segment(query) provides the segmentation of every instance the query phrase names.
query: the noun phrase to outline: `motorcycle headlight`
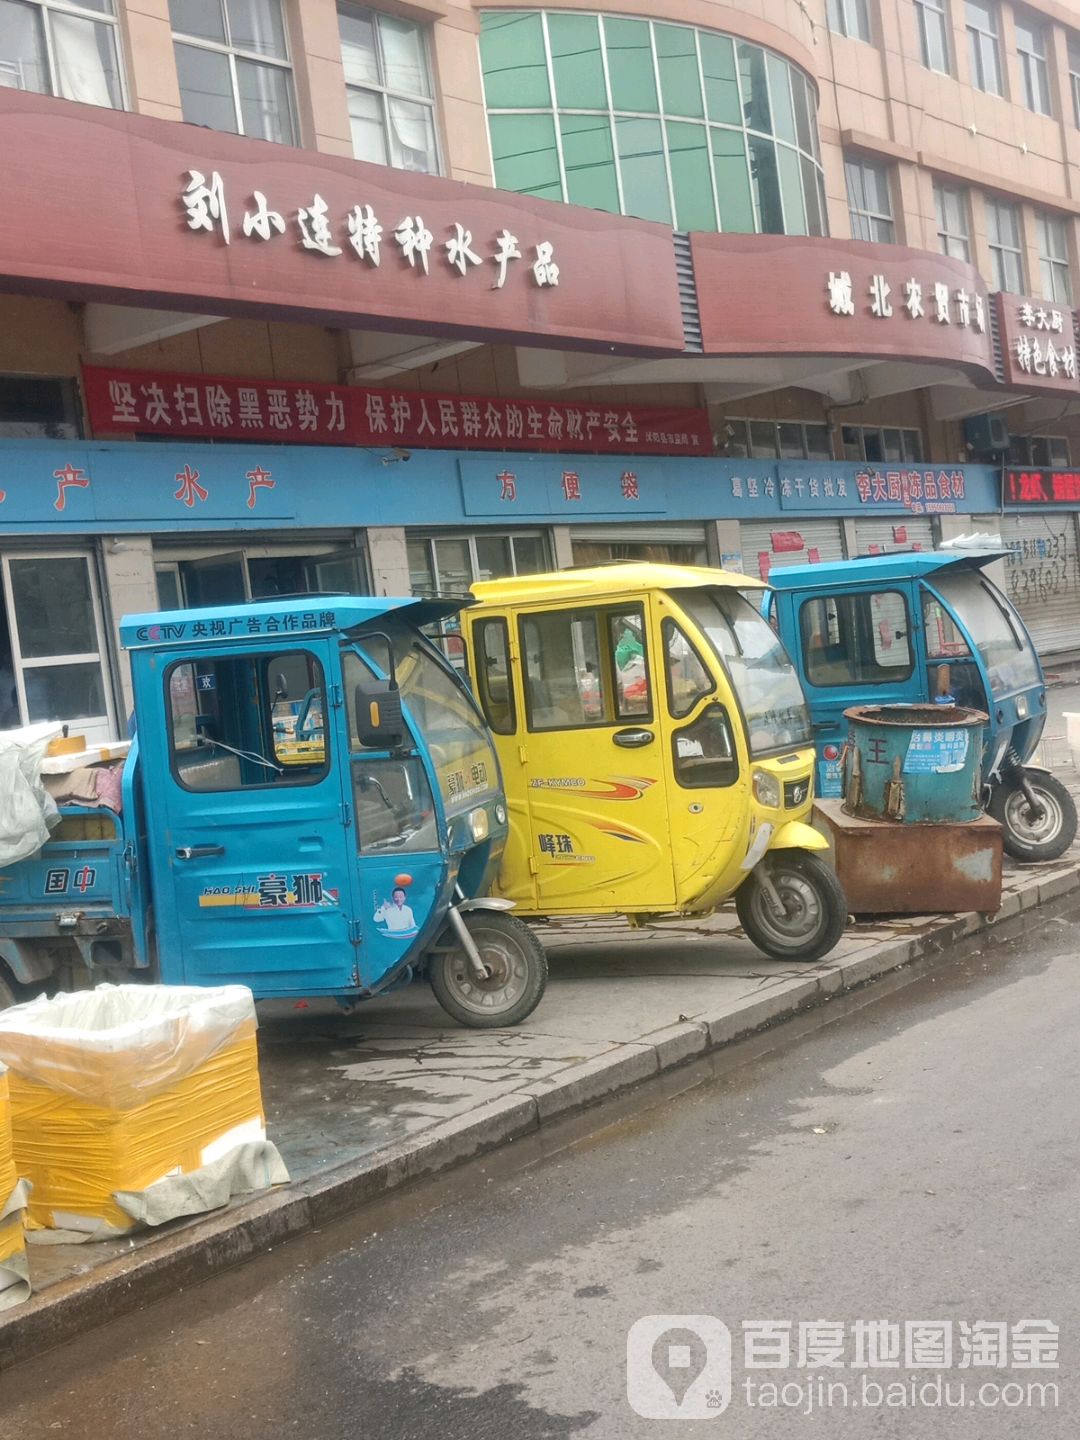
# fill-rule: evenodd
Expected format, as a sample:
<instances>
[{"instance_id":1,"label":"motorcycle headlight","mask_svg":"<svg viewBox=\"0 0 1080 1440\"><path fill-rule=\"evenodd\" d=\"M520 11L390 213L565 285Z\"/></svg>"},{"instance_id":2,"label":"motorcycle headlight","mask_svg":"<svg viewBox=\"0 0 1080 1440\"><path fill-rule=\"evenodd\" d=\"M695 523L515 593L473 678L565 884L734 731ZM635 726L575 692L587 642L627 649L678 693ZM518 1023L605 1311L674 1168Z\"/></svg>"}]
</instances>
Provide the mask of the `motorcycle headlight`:
<instances>
[{"instance_id":1,"label":"motorcycle headlight","mask_svg":"<svg viewBox=\"0 0 1080 1440\"><path fill-rule=\"evenodd\" d=\"M753 793L757 802L767 808L779 808L781 799L780 782L776 777L762 770L755 770L752 777Z\"/></svg>"},{"instance_id":2,"label":"motorcycle headlight","mask_svg":"<svg viewBox=\"0 0 1080 1440\"><path fill-rule=\"evenodd\" d=\"M489 833L489 819L486 810L482 808L478 808L469 813L468 820L469 828L474 843L478 843L486 839Z\"/></svg>"}]
</instances>

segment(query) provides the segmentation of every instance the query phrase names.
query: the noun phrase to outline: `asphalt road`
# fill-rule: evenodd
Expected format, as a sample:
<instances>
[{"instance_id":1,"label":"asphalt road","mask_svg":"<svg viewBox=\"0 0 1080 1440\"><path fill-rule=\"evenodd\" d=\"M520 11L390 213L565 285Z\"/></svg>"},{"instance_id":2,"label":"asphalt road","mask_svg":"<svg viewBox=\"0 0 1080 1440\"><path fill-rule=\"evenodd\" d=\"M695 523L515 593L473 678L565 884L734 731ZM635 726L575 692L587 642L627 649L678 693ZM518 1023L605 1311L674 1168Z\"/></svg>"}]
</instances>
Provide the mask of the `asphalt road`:
<instances>
[{"instance_id":1,"label":"asphalt road","mask_svg":"<svg viewBox=\"0 0 1080 1440\"><path fill-rule=\"evenodd\" d=\"M841 1019L803 1034L778 1030L774 1049L573 1143L534 1142L336 1226L0 1377L0 1438L18 1440L65 1435L106 1439L305 1437L321 1440L538 1440L542 1437L755 1436L1074 1436L1080 1432L1080 1130L1080 979L1076 940L1080 901L1027 919L1016 941L1000 929L901 990L850 1006ZM629 1326L646 1315L714 1316L731 1330L734 1352L733 1392L722 1416L707 1401L727 1398L719 1342L676 1321L659 1321L646 1336L633 1373L654 1404L701 1403L712 1418L678 1423L636 1416L626 1400L626 1339ZM1016 1326L1028 1318L1060 1326L1060 1369L1001 1368L964 1361L1051 1357ZM751 1359L783 1361L783 1334L791 1334L790 1366L746 1368L744 1321L772 1322L773 1353L756 1348ZM799 1321L806 1344L844 1367L798 1367ZM940 1363L948 1320L956 1368L908 1369L907 1360ZM898 1323L899 1366L887 1366L896 1331L853 1330L859 1321ZM819 1321L846 1327L837 1340Z\"/></svg>"}]
</instances>

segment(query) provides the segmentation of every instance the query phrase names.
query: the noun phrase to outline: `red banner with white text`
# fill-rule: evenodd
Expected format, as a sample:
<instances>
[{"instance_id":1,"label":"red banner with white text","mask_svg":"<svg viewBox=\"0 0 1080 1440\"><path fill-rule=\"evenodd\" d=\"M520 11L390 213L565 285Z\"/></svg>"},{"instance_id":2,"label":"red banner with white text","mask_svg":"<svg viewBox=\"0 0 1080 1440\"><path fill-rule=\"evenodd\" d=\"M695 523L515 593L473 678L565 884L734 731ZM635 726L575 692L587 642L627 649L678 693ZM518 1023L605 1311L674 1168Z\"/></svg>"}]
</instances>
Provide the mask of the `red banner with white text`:
<instances>
[{"instance_id":1,"label":"red banner with white text","mask_svg":"<svg viewBox=\"0 0 1080 1440\"><path fill-rule=\"evenodd\" d=\"M85 394L94 436L132 434L270 441L279 443L555 452L708 455L713 448L706 410L419 393L396 390L83 367Z\"/></svg>"}]
</instances>

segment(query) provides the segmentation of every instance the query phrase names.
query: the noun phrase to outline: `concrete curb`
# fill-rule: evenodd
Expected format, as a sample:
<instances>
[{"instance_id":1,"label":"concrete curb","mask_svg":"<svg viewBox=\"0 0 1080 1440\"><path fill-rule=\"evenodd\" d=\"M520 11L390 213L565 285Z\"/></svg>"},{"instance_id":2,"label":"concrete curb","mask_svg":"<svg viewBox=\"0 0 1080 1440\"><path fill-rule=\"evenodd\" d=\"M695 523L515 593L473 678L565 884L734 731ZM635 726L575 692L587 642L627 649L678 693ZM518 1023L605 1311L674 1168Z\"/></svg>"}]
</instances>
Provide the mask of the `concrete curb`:
<instances>
[{"instance_id":1,"label":"concrete curb","mask_svg":"<svg viewBox=\"0 0 1080 1440\"><path fill-rule=\"evenodd\" d=\"M822 963L782 988L743 998L736 1006L671 1025L558 1073L552 1080L487 1103L469 1113L432 1127L401 1146L349 1163L177 1229L85 1274L57 1284L0 1317L0 1369L66 1342L89 1328L200 1282L277 1245L345 1215L411 1181L433 1175L534 1132L546 1124L775 1025L903 967L949 943L1080 888L1080 862L1048 874L1035 874L1003 897L1002 907L992 918L972 911L935 921L911 936L871 945L841 964Z\"/></svg>"}]
</instances>

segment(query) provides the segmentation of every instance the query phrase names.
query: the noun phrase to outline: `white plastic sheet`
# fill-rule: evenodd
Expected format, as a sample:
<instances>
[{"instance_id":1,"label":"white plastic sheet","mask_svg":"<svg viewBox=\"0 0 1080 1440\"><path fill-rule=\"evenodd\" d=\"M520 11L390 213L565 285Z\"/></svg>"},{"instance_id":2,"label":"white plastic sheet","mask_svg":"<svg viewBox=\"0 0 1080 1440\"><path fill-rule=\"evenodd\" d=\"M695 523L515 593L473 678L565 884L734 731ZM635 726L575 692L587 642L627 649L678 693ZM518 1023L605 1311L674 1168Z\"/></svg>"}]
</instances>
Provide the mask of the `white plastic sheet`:
<instances>
[{"instance_id":1,"label":"white plastic sheet","mask_svg":"<svg viewBox=\"0 0 1080 1440\"><path fill-rule=\"evenodd\" d=\"M0 1012L0 1060L27 1080L106 1108L129 1111L192 1072L224 1046L257 1028L252 991L241 984L216 987L102 984L95 989L36 999Z\"/></svg>"},{"instance_id":2,"label":"white plastic sheet","mask_svg":"<svg viewBox=\"0 0 1080 1440\"><path fill-rule=\"evenodd\" d=\"M57 806L45 789L41 779L41 767L49 741L62 732L54 721L0 732L0 867L9 866L36 853L48 840L50 830L59 820Z\"/></svg>"}]
</instances>

